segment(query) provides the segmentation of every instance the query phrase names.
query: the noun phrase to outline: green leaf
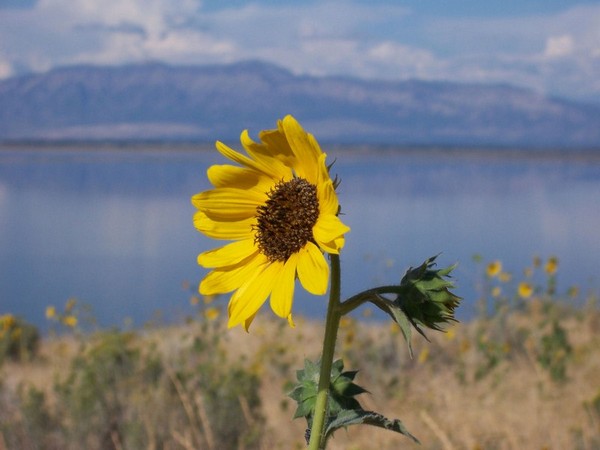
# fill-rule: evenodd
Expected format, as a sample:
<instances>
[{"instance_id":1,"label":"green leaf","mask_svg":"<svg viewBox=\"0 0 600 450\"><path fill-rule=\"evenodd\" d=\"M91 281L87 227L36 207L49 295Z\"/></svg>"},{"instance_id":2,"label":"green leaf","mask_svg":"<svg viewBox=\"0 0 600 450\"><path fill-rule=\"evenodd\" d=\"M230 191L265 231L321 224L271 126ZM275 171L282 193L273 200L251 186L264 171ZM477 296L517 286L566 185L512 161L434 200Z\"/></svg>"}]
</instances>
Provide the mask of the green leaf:
<instances>
[{"instance_id":1,"label":"green leaf","mask_svg":"<svg viewBox=\"0 0 600 450\"><path fill-rule=\"evenodd\" d=\"M411 340L412 334L412 328L413 326L422 334L420 329L411 322L411 321L401 308L391 301L386 304L386 311L399 326L402 333L408 346L409 354L412 359L413 355L413 352Z\"/></svg>"},{"instance_id":2,"label":"green leaf","mask_svg":"<svg viewBox=\"0 0 600 450\"><path fill-rule=\"evenodd\" d=\"M335 361L332 366L329 391L328 412L328 416L335 416L340 412L346 409L353 409L360 408L360 404L354 397L357 395L368 392L363 388L353 382L358 371L343 371L343 362L341 359ZM305 366L303 370L298 370L297 375L298 383L288 395L288 396L296 401L298 405L293 418L305 417L310 428L311 426L314 413L318 388L320 365L314 363L309 360L305 360Z\"/></svg>"},{"instance_id":3,"label":"green leaf","mask_svg":"<svg viewBox=\"0 0 600 450\"><path fill-rule=\"evenodd\" d=\"M370 425L390 430L407 436L417 443L420 442L408 432L400 420L390 420L378 413L364 410L355 396L369 391L352 382L359 371L345 371L342 359L333 362L330 380L328 407L325 425L325 435L327 440L338 429L360 424ZM298 383L288 395L298 403L294 418L305 417L308 425L306 436L308 442L310 438L310 431L314 414L320 366L306 359L304 370L297 370Z\"/></svg>"},{"instance_id":4,"label":"green leaf","mask_svg":"<svg viewBox=\"0 0 600 450\"><path fill-rule=\"evenodd\" d=\"M417 443L420 443L418 439L409 432L401 421L397 419L391 420L378 413L370 411L366 411L361 409L343 411L327 424L325 433L328 439L337 429L346 428L351 425L360 425L358 424L370 425L396 432L405 435Z\"/></svg>"}]
</instances>

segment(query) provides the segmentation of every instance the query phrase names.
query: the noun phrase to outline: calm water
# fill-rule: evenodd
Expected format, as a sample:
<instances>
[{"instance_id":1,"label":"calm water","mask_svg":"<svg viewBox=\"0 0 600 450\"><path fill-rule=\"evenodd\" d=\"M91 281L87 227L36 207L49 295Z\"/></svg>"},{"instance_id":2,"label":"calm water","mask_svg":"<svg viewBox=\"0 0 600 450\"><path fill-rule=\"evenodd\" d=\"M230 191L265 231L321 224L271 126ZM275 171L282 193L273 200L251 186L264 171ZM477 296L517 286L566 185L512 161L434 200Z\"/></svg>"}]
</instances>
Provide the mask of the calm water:
<instances>
[{"instance_id":1,"label":"calm water","mask_svg":"<svg viewBox=\"0 0 600 450\"><path fill-rule=\"evenodd\" d=\"M192 292L183 287L186 281L195 286L205 272L195 264L197 253L216 246L193 229L190 195L209 188L204 172L209 165L224 162L216 151L138 147L94 150L6 148L0 152L0 313L13 312L43 327L45 306L52 304L61 307L70 296L90 305L101 325L122 325L127 317L140 326L160 310L167 319L177 319L190 312L189 299ZM343 295L347 296L378 283L396 282L409 265L417 265L427 257L441 252L440 264L460 263L456 273L459 294L466 299L460 313L466 319L475 305L477 273L471 256L480 252L487 260L498 258L517 278L535 255L560 257L559 292L574 284L597 289L596 269L600 262L600 159L538 154L529 158L518 152L500 157L473 153L417 151L410 152L334 150L329 152L331 159L338 158L333 170L343 179L339 191L345 221L352 229L342 256ZM313 297L299 289L294 311L319 318L325 314L324 299Z\"/></svg>"}]
</instances>

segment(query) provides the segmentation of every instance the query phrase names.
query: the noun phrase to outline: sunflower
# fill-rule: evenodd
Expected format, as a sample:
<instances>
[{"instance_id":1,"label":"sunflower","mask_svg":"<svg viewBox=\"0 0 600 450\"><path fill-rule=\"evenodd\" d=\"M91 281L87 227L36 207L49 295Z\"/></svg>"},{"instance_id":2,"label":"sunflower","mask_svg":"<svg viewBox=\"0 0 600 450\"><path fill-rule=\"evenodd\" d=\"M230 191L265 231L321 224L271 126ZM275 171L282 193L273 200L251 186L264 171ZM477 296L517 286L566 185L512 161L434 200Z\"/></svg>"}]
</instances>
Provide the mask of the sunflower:
<instances>
[{"instance_id":1,"label":"sunflower","mask_svg":"<svg viewBox=\"0 0 600 450\"><path fill-rule=\"evenodd\" d=\"M220 142L216 143L217 151L238 165L213 165L207 170L208 179L215 188L192 196L192 203L198 210L194 216L194 225L201 232L211 238L233 241L223 246L200 254L197 261L203 267L212 269L200 283L199 292L207 296L233 292L228 306L229 328L241 324L247 330L263 303L270 297L270 305L275 314L286 319L293 327L292 306L296 277L307 291L316 295L326 294L330 270L323 253L338 254L344 245L344 234L350 230L338 217L339 204L335 189L336 183L330 178L326 158L313 136L307 133L293 117L288 115L278 122L278 129L262 131L259 135L260 143L253 141L245 130L241 135L241 142L248 156L237 152Z\"/></svg>"},{"instance_id":2,"label":"sunflower","mask_svg":"<svg viewBox=\"0 0 600 450\"><path fill-rule=\"evenodd\" d=\"M498 276L501 273L502 269L502 265L501 261L497 260L492 262L491 262L487 265L486 272L487 276L491 278Z\"/></svg>"},{"instance_id":3,"label":"sunflower","mask_svg":"<svg viewBox=\"0 0 600 450\"><path fill-rule=\"evenodd\" d=\"M517 289L518 293L518 294L521 298L526 299L530 298L534 292L534 288L530 283L526 282L520 282Z\"/></svg>"},{"instance_id":4,"label":"sunflower","mask_svg":"<svg viewBox=\"0 0 600 450\"><path fill-rule=\"evenodd\" d=\"M557 271L558 267L558 258L553 256L549 258L544 267L545 272L549 275L555 275Z\"/></svg>"}]
</instances>

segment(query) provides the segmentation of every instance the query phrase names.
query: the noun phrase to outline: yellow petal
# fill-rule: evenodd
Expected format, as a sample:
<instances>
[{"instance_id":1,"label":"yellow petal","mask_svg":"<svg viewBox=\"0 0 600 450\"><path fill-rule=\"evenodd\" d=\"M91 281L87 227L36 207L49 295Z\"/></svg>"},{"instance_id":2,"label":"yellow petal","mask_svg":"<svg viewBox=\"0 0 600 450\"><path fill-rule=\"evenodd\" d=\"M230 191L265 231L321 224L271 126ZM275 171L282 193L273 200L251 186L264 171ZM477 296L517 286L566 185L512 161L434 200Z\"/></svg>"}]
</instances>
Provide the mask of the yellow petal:
<instances>
[{"instance_id":1,"label":"yellow petal","mask_svg":"<svg viewBox=\"0 0 600 450\"><path fill-rule=\"evenodd\" d=\"M259 271L266 260L262 254L257 254L235 265L216 269L209 272L201 282L199 288L200 295L213 295L226 293L237 289L245 283Z\"/></svg>"},{"instance_id":2,"label":"yellow petal","mask_svg":"<svg viewBox=\"0 0 600 450\"><path fill-rule=\"evenodd\" d=\"M237 152L221 142L217 140L216 145L217 150L224 156L229 159L239 164L252 169L262 172L264 168L259 164L254 161L246 156L242 154Z\"/></svg>"},{"instance_id":3,"label":"yellow petal","mask_svg":"<svg viewBox=\"0 0 600 450\"><path fill-rule=\"evenodd\" d=\"M228 309L229 313L228 327L232 327L243 323L257 312L271 292L275 280L279 275L282 269L282 264L275 264L269 263L265 258L265 262L259 266L259 270L234 292L231 298Z\"/></svg>"},{"instance_id":4,"label":"yellow petal","mask_svg":"<svg viewBox=\"0 0 600 450\"><path fill-rule=\"evenodd\" d=\"M204 252L198 256L198 264L204 267L208 268L230 266L238 263L259 251L257 247L254 244L254 239L245 239L239 241L233 242L222 247L214 249Z\"/></svg>"},{"instance_id":5,"label":"yellow petal","mask_svg":"<svg viewBox=\"0 0 600 450\"><path fill-rule=\"evenodd\" d=\"M207 171L207 175L210 182L217 188L222 188L227 187L241 189L257 188L258 191L268 192L269 186L274 182L269 178L265 177L261 172L251 169L229 165L212 165Z\"/></svg>"},{"instance_id":6,"label":"yellow petal","mask_svg":"<svg viewBox=\"0 0 600 450\"><path fill-rule=\"evenodd\" d=\"M318 156L318 172L317 187L324 183L331 182L333 187L326 162L327 154L323 153ZM335 189L334 192L335 195ZM336 199L337 201L337 196Z\"/></svg>"},{"instance_id":7,"label":"yellow petal","mask_svg":"<svg viewBox=\"0 0 600 450\"><path fill-rule=\"evenodd\" d=\"M289 144L297 159L295 163L294 168L298 175L303 178L316 185L318 182L318 163L319 157L322 153L318 145L312 136L306 133L299 123L292 116L288 115L282 121L284 131Z\"/></svg>"},{"instance_id":8,"label":"yellow petal","mask_svg":"<svg viewBox=\"0 0 600 450\"><path fill-rule=\"evenodd\" d=\"M256 222L256 218L254 217L242 220L237 220L217 221L207 217L205 213L201 211L197 211L194 215L193 221L196 228L208 237L216 239L231 240L246 239L254 236L253 226Z\"/></svg>"},{"instance_id":9,"label":"yellow petal","mask_svg":"<svg viewBox=\"0 0 600 450\"><path fill-rule=\"evenodd\" d=\"M278 130L266 130L259 133L259 137L264 144L264 148L289 167L293 167L295 159L294 153L293 153L285 136L282 126L281 121L278 121Z\"/></svg>"},{"instance_id":10,"label":"yellow petal","mask_svg":"<svg viewBox=\"0 0 600 450\"><path fill-rule=\"evenodd\" d=\"M289 326L292 328L295 328L295 323L294 323L292 314L290 313L287 318Z\"/></svg>"},{"instance_id":11,"label":"yellow petal","mask_svg":"<svg viewBox=\"0 0 600 450\"><path fill-rule=\"evenodd\" d=\"M298 276L303 287L309 292L316 295L322 295L326 293L327 289L329 273L329 267L320 249L309 241L305 246L298 254L299 258L297 268Z\"/></svg>"},{"instance_id":12,"label":"yellow petal","mask_svg":"<svg viewBox=\"0 0 600 450\"><path fill-rule=\"evenodd\" d=\"M212 190L205 191L192 196L192 204L197 208L205 213L209 217L216 220L243 220L255 216L257 207L265 203L268 198L267 194L253 189L248 190L232 188L219 188Z\"/></svg>"},{"instance_id":13,"label":"yellow petal","mask_svg":"<svg viewBox=\"0 0 600 450\"><path fill-rule=\"evenodd\" d=\"M338 254L343 247L345 242L343 236L346 233L350 231L350 228L344 224L336 215L328 214L319 217L313 229L313 236L321 248L329 253Z\"/></svg>"},{"instance_id":14,"label":"yellow petal","mask_svg":"<svg viewBox=\"0 0 600 450\"><path fill-rule=\"evenodd\" d=\"M337 195L334 188L333 183L329 178L326 181L317 185L317 192L320 210L322 214L330 214L337 215L339 208L339 203Z\"/></svg>"},{"instance_id":15,"label":"yellow petal","mask_svg":"<svg viewBox=\"0 0 600 450\"><path fill-rule=\"evenodd\" d=\"M266 167L268 167L268 173L275 177L275 179L280 180L282 179L287 180L292 177L292 171L284 162L284 158L280 153L281 151L286 152L286 146L289 150L289 146L286 141L285 147L278 148L280 147L267 146L263 144L259 144L253 141L249 136L249 135L246 129L241 136L241 142L248 153L254 160Z\"/></svg>"},{"instance_id":16,"label":"yellow petal","mask_svg":"<svg viewBox=\"0 0 600 450\"><path fill-rule=\"evenodd\" d=\"M248 168L258 171L276 180L280 178L281 174L278 169L281 169L282 164L270 163L275 160L272 157L267 160L261 159L251 159L237 152L220 142L216 142L216 147L219 152L229 159ZM242 134L242 138L248 132L244 131Z\"/></svg>"},{"instance_id":17,"label":"yellow petal","mask_svg":"<svg viewBox=\"0 0 600 450\"><path fill-rule=\"evenodd\" d=\"M295 285L296 271L298 260L298 254L292 254L285 263L280 274L275 281L273 287L270 300L271 307L275 314L283 318L288 318L291 314L293 299Z\"/></svg>"},{"instance_id":18,"label":"yellow petal","mask_svg":"<svg viewBox=\"0 0 600 450\"><path fill-rule=\"evenodd\" d=\"M243 326L246 332L248 332L251 324L256 316L257 312L252 315L244 320Z\"/></svg>"}]
</instances>

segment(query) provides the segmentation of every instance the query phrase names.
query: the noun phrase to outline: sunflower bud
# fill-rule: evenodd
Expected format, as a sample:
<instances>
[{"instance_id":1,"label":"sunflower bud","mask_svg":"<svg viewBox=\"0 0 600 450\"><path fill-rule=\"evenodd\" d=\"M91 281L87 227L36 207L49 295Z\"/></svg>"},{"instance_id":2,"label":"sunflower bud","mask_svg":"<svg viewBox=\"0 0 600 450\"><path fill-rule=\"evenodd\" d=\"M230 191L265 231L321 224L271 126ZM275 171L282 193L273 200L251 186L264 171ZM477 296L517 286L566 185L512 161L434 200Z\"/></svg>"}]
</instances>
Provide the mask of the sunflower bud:
<instances>
[{"instance_id":1,"label":"sunflower bud","mask_svg":"<svg viewBox=\"0 0 600 450\"><path fill-rule=\"evenodd\" d=\"M453 294L450 289L454 288L454 283L448 280L450 272L454 269L455 265L438 270L434 269L436 256L428 259L418 267L409 269L401 280L397 298L393 301L396 306L400 308L415 327L421 333L419 325L436 330L441 330L440 325L455 321L454 312L460 302L461 298Z\"/></svg>"}]
</instances>

